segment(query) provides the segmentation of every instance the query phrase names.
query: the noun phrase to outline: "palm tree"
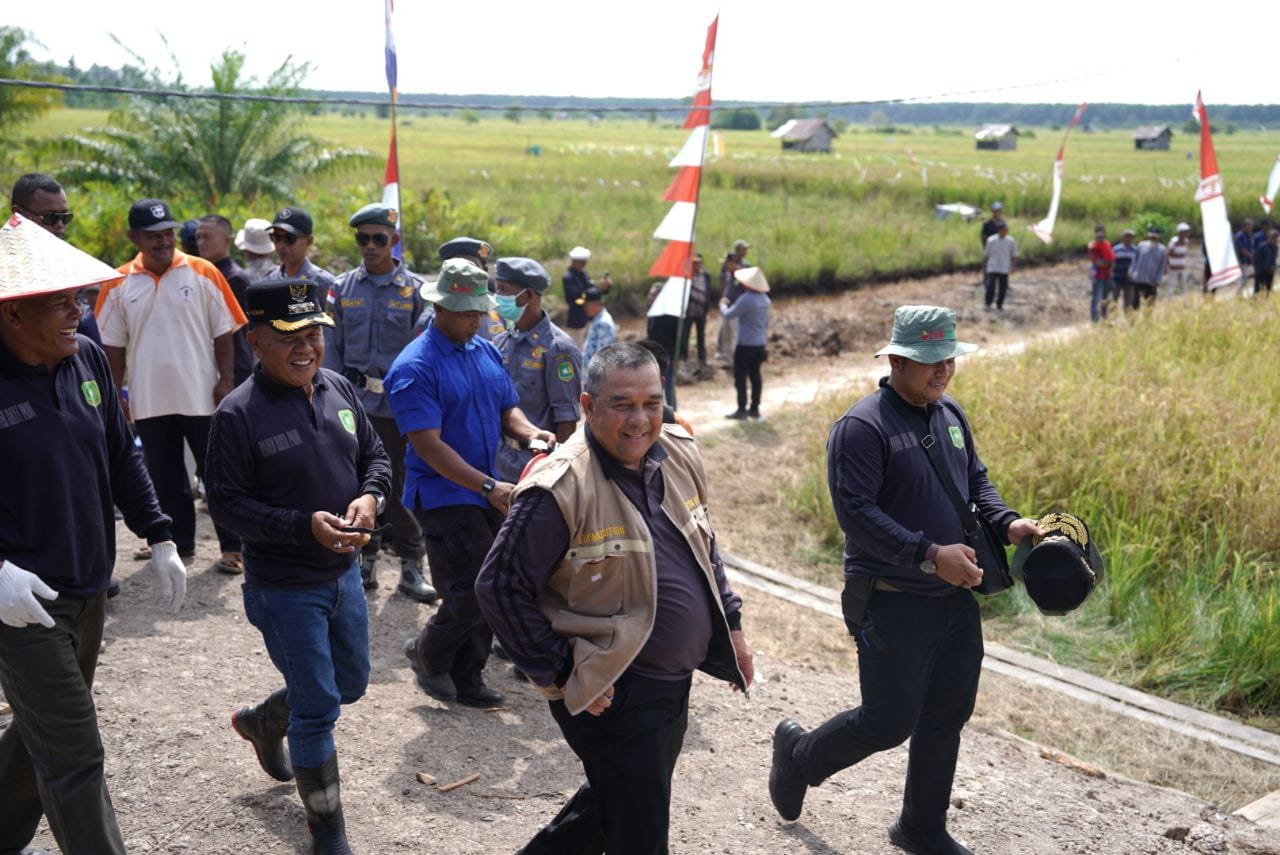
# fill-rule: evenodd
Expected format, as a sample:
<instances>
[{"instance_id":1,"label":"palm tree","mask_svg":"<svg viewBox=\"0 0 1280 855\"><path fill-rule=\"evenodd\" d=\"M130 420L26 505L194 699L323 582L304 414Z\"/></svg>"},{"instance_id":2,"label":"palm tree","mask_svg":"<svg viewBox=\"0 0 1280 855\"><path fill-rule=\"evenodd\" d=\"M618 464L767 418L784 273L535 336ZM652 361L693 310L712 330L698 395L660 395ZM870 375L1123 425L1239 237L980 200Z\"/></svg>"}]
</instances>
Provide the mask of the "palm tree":
<instances>
[{"instance_id":1,"label":"palm tree","mask_svg":"<svg viewBox=\"0 0 1280 855\"><path fill-rule=\"evenodd\" d=\"M303 179L378 162L364 149L329 146L302 131L303 113L296 105L266 101L133 96L125 108L111 113L110 126L60 138L57 145L71 156L59 170L60 177L70 182L102 181L131 184L154 196L198 198L213 206L223 194L291 198L295 185ZM310 67L285 60L260 87L255 79L241 80L245 55L229 48L211 67L214 93L296 96ZM188 92L180 77L166 84L154 71L151 76L158 88Z\"/></svg>"}]
</instances>

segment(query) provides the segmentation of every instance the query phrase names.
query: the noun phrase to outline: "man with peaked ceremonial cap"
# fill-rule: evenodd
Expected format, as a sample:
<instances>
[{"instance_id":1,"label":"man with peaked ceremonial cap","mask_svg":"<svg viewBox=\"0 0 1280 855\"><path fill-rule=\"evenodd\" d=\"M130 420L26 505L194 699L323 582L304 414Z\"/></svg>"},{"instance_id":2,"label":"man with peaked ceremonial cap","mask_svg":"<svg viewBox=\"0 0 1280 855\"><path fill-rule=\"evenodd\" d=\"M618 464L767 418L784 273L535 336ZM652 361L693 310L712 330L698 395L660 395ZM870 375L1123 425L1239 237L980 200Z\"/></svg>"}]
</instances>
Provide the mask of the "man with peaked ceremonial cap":
<instances>
[{"instance_id":1,"label":"man with peaked ceremonial cap","mask_svg":"<svg viewBox=\"0 0 1280 855\"><path fill-rule=\"evenodd\" d=\"M348 853L336 750L332 733L342 704L352 704L364 694L369 678L368 614L356 551L367 543L390 486L390 462L355 390L339 373L320 367L325 351L324 328L332 326L319 286L308 278L259 281L248 289L246 313L251 325L249 340L259 361L252 376L222 402L212 420L205 471L211 516L243 538L245 566L244 603L247 619L261 631L269 656L286 683L257 706L241 709L231 717L234 730L253 745L262 769L278 781L296 780L316 853Z\"/></svg>"},{"instance_id":2,"label":"man with peaked ceremonial cap","mask_svg":"<svg viewBox=\"0 0 1280 855\"><path fill-rule=\"evenodd\" d=\"M0 468L6 485L0 493L0 686L13 709L14 722L0 738L0 852L20 852L31 840L43 814L64 853L123 853L125 849L106 785L92 686L103 632L106 592L115 558L114 505L121 509L127 527L150 543L163 606L176 613L186 592L186 574L142 460L124 418L103 350L75 331L81 316L78 289L118 278L118 273L17 214L0 231Z\"/></svg>"},{"instance_id":3,"label":"man with peaked ceremonial cap","mask_svg":"<svg viewBox=\"0 0 1280 855\"><path fill-rule=\"evenodd\" d=\"M1020 518L997 493L975 448L972 430L962 407L944 393L955 372L955 358L978 349L957 339L954 311L936 306L902 306L896 310L890 343L876 354L889 356L890 372L876 391L855 404L833 427L828 440L828 477L833 506L846 537L842 604L846 625L856 640L862 703L807 731L794 719L784 719L775 730L769 790L773 804L785 821L798 819L808 786L817 786L833 774L911 738L901 813L889 830L889 842L916 855L964 855L971 852L947 833L946 820L962 730L974 707L984 652L978 605L971 593L994 568L981 568L950 490L985 516L1001 539L1016 544L1042 532L1034 520Z\"/></svg>"}]
</instances>

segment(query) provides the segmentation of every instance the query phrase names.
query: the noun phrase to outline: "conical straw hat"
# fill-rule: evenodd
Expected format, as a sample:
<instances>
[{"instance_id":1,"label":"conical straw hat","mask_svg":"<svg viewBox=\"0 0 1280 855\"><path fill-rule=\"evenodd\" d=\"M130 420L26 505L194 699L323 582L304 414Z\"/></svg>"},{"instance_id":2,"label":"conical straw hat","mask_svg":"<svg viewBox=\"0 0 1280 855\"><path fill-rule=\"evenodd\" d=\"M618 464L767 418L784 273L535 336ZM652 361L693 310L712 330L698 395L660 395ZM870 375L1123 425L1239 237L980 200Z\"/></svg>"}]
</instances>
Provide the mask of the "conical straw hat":
<instances>
[{"instance_id":1,"label":"conical straw hat","mask_svg":"<svg viewBox=\"0 0 1280 855\"><path fill-rule=\"evenodd\" d=\"M47 231L38 224L14 213L0 230L0 301L79 288L120 278L119 272Z\"/></svg>"},{"instance_id":2,"label":"conical straw hat","mask_svg":"<svg viewBox=\"0 0 1280 855\"><path fill-rule=\"evenodd\" d=\"M748 267L735 270L733 275L745 288L762 293L768 293L770 288L763 272L759 267Z\"/></svg>"}]
</instances>

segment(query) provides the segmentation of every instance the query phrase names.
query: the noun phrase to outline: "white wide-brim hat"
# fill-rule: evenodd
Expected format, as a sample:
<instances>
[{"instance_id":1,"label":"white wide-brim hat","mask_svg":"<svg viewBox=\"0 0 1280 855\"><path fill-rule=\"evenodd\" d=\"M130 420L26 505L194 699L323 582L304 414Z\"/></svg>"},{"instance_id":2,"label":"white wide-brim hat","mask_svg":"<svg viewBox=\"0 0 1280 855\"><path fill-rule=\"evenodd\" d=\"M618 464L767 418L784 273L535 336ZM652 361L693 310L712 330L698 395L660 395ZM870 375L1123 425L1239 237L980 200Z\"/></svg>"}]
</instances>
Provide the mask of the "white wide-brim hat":
<instances>
[{"instance_id":1,"label":"white wide-brim hat","mask_svg":"<svg viewBox=\"0 0 1280 855\"><path fill-rule=\"evenodd\" d=\"M103 283L121 278L118 271L42 228L39 224L15 213L0 229L0 301L58 292Z\"/></svg>"},{"instance_id":2,"label":"white wide-brim hat","mask_svg":"<svg viewBox=\"0 0 1280 855\"><path fill-rule=\"evenodd\" d=\"M246 251L262 255L268 255L274 252L274 246L269 233L272 226L270 221L259 218L251 218L246 220L244 227L237 232L235 239L235 246L242 251Z\"/></svg>"},{"instance_id":3,"label":"white wide-brim hat","mask_svg":"<svg viewBox=\"0 0 1280 855\"><path fill-rule=\"evenodd\" d=\"M591 251L585 247L581 246L576 246L570 250L569 257L571 261L588 260L591 256Z\"/></svg>"},{"instance_id":4,"label":"white wide-brim hat","mask_svg":"<svg viewBox=\"0 0 1280 855\"><path fill-rule=\"evenodd\" d=\"M746 288L761 293L768 293L770 288L762 269L758 267L747 267L735 270L733 274L736 280Z\"/></svg>"}]
</instances>

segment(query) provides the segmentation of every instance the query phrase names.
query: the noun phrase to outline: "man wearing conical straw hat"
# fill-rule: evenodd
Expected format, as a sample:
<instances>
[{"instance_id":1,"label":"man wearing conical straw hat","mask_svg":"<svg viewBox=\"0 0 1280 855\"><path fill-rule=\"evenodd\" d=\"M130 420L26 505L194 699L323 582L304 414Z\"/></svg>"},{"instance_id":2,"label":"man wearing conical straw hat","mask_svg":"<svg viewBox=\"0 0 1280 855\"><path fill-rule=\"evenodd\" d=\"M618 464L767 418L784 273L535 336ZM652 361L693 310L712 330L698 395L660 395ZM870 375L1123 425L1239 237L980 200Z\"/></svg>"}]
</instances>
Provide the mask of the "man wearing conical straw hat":
<instances>
[{"instance_id":1,"label":"man wearing conical straw hat","mask_svg":"<svg viewBox=\"0 0 1280 855\"><path fill-rule=\"evenodd\" d=\"M0 852L20 852L32 839L43 813L63 853L121 853L125 850L106 786L92 687L103 630L106 593L115 556L113 504L122 510L127 527L150 543L162 605L176 613L185 595L186 574L141 457L128 430L103 350L75 331L82 313L77 297L80 288L118 278L118 273L16 213L0 230L0 468L7 486L0 494L0 686L13 709L14 723L0 737Z\"/></svg>"}]
</instances>

